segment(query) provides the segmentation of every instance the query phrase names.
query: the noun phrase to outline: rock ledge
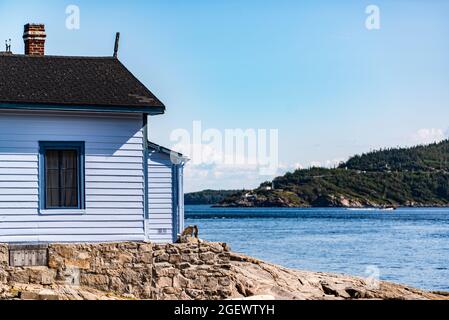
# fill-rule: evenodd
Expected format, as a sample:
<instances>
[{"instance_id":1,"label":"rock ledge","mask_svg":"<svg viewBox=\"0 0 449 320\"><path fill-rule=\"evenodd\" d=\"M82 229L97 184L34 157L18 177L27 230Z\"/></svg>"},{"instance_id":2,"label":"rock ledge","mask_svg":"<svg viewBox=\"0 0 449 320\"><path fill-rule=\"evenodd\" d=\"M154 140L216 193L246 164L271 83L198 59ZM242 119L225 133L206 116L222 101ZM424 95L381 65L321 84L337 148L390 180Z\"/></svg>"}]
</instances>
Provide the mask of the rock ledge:
<instances>
[{"instance_id":1,"label":"rock ledge","mask_svg":"<svg viewBox=\"0 0 449 320\"><path fill-rule=\"evenodd\" d=\"M360 278L341 275L293 270L267 263L254 258L231 252L227 244L219 243L200 242L194 243L161 245L144 243L66 244L52 244L48 246L48 266L32 267L9 267L9 245L0 244L0 299L47 300L109 300L124 299L185 300L262 299L306 299L311 300L336 299L449 299L449 294L443 292L433 293L386 282L380 282L375 285Z\"/></svg>"}]
</instances>

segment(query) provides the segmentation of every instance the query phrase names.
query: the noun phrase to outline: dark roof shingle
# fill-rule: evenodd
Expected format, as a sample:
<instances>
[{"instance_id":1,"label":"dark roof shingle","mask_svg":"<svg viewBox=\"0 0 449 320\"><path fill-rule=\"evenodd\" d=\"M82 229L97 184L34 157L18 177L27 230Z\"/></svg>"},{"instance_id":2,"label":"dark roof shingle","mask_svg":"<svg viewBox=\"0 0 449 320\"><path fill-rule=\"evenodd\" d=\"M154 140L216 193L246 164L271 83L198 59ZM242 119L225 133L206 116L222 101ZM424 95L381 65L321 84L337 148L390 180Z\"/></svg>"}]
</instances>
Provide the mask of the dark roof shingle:
<instances>
[{"instance_id":1,"label":"dark roof shingle","mask_svg":"<svg viewBox=\"0 0 449 320\"><path fill-rule=\"evenodd\" d=\"M7 104L87 106L114 107L129 110L142 110L146 111L157 110L165 111L165 105L143 85L118 59L111 57L79 57L8 55L0 55L0 103Z\"/></svg>"}]
</instances>

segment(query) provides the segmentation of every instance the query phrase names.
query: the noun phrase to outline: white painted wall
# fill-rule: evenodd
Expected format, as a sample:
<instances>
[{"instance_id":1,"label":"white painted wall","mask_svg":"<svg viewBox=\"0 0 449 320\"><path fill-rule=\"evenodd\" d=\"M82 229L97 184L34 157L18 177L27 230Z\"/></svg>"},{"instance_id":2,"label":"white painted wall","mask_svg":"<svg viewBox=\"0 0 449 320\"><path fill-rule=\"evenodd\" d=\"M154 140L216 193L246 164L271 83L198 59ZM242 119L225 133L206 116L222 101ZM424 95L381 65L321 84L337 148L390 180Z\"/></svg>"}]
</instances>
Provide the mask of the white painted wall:
<instances>
[{"instance_id":1,"label":"white painted wall","mask_svg":"<svg viewBox=\"0 0 449 320\"><path fill-rule=\"evenodd\" d=\"M146 222L147 233L151 241L157 243L171 243L174 239L174 233L173 228L174 224L173 191L173 165L168 155L151 150L150 149L148 163L148 189L149 193L148 200L148 218Z\"/></svg>"},{"instance_id":2,"label":"white painted wall","mask_svg":"<svg viewBox=\"0 0 449 320\"><path fill-rule=\"evenodd\" d=\"M144 225L144 177L142 116L120 115L108 115L59 112L24 112L0 111L0 242L59 242L114 241L128 240L141 241L145 240ZM86 209L84 214L40 214L38 207L38 157L39 141L85 141L86 153L85 173L86 185ZM157 230L170 227L170 207L168 195L162 193L160 197L152 196L151 208L155 214L150 229L156 240L167 237L159 235ZM149 182L150 188L159 187L161 191L171 189L170 174L163 166L153 173Z\"/></svg>"}]
</instances>

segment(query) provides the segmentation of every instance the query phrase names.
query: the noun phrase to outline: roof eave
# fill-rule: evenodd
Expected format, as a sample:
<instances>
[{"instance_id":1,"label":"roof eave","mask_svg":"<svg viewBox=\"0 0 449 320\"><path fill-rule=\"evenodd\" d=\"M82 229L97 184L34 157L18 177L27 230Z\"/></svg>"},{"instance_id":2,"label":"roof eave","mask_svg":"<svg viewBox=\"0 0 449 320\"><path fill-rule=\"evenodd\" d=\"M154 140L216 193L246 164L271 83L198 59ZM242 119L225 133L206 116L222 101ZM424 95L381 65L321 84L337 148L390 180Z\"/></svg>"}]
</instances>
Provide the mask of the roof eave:
<instances>
[{"instance_id":1,"label":"roof eave","mask_svg":"<svg viewBox=\"0 0 449 320\"><path fill-rule=\"evenodd\" d=\"M101 112L134 113L143 113L147 114L151 116L157 115L161 115L165 113L165 106L125 106L103 105L76 105L50 104L28 103L18 103L0 102L0 109L23 110L36 110L59 111L71 111L94 112Z\"/></svg>"},{"instance_id":2,"label":"roof eave","mask_svg":"<svg viewBox=\"0 0 449 320\"><path fill-rule=\"evenodd\" d=\"M183 165L190 161L190 159L182 154L177 152L161 146L150 141L147 142L148 148L148 149L155 150L155 151L163 153L175 159L179 162L179 164Z\"/></svg>"}]
</instances>

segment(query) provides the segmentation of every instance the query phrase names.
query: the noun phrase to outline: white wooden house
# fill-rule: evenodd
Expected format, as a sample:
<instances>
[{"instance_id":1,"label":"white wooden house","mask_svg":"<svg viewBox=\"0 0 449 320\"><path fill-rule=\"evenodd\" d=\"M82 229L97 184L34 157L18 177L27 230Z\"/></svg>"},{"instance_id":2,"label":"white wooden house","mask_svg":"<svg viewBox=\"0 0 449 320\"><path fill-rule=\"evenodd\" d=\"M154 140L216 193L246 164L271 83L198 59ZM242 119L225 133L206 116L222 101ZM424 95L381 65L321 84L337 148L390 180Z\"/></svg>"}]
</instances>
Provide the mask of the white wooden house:
<instances>
[{"instance_id":1,"label":"white wooden house","mask_svg":"<svg viewBox=\"0 0 449 320\"><path fill-rule=\"evenodd\" d=\"M66 57L45 55L45 29L43 25L27 24L24 31L25 55L0 52L0 243L96 242L119 241L148 241L166 243L175 241L183 226L183 167L187 159L181 155L149 142L147 138L152 116L164 114L166 108L144 85L131 74L117 58L116 52L112 57Z\"/></svg>"}]
</instances>

